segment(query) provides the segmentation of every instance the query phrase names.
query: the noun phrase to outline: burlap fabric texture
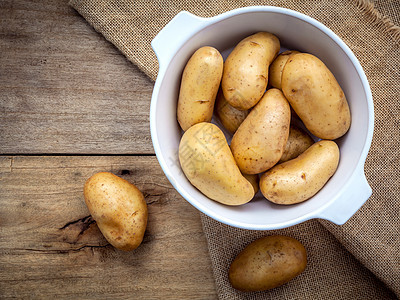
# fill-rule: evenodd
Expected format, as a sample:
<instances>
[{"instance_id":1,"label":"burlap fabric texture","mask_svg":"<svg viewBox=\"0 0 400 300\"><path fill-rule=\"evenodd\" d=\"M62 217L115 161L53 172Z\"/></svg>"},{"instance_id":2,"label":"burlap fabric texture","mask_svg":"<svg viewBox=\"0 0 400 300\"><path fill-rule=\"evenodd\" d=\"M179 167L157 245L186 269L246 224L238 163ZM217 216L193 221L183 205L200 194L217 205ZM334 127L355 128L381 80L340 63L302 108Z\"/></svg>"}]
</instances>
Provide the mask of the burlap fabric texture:
<instances>
[{"instance_id":1,"label":"burlap fabric texture","mask_svg":"<svg viewBox=\"0 0 400 300\"><path fill-rule=\"evenodd\" d=\"M208 243L219 299L393 299L400 296L400 170L399 166L400 140L400 28L394 24L399 24L400 2L387 0L353 0L299 1L295 0L279 1L183 1L142 1L72 0L70 4L98 31L153 80L157 76L158 64L150 45L151 39L182 9L203 17L209 17L235 8L256 5L272 5L292 9L313 17L334 31L354 52L364 69L372 89L375 111L375 128L373 141L365 167L366 176L373 190L373 195L366 203L346 224L339 226L323 220L312 220L287 229L272 231L250 231L233 228L201 215L204 230ZM234 290L228 282L227 273L231 261L246 245L260 236L279 234L291 236L301 241L307 249L309 262L306 271L286 285L267 292L244 293Z\"/></svg>"}]
</instances>

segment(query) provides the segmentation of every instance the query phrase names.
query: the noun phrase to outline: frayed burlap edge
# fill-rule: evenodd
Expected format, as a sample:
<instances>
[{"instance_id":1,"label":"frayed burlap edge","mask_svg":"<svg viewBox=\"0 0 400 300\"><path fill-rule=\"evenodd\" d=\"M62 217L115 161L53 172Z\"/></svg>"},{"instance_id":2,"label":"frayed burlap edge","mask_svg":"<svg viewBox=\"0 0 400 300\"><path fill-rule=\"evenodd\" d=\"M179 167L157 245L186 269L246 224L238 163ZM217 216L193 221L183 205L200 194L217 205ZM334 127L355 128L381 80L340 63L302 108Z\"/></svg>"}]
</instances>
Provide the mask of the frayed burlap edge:
<instances>
[{"instance_id":1,"label":"frayed burlap edge","mask_svg":"<svg viewBox=\"0 0 400 300\"><path fill-rule=\"evenodd\" d=\"M361 9L367 18L367 19L372 25L376 26L384 32L388 34L393 40L397 45L400 45L400 27L394 24L391 19L385 16L378 11L375 7L373 3L368 0L354 0L358 8Z\"/></svg>"}]
</instances>

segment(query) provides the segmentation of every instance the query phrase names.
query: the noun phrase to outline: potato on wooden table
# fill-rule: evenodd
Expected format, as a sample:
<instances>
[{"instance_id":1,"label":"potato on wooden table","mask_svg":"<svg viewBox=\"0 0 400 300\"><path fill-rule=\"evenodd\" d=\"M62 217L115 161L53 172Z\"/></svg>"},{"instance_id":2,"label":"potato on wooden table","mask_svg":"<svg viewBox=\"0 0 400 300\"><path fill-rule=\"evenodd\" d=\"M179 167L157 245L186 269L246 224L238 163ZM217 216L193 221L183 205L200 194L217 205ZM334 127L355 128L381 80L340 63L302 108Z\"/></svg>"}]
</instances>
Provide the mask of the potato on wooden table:
<instances>
[{"instance_id":1,"label":"potato on wooden table","mask_svg":"<svg viewBox=\"0 0 400 300\"><path fill-rule=\"evenodd\" d=\"M96 222L100 230L109 243L118 249L128 251L136 249L141 243L143 239L147 224L148 214L147 205L143 195L139 189L133 184L109 172L100 172L90 177L86 182L84 186L84 194L85 202L93 218Z\"/></svg>"}]
</instances>

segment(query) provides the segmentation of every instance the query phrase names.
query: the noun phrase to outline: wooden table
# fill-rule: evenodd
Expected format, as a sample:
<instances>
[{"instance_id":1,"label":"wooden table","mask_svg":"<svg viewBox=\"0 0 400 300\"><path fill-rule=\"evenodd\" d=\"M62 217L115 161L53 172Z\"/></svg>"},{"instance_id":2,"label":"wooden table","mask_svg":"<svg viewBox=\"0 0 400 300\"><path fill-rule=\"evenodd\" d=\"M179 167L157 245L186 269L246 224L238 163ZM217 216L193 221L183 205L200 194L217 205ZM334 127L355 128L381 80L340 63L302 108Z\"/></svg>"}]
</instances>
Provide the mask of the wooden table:
<instances>
[{"instance_id":1,"label":"wooden table","mask_svg":"<svg viewBox=\"0 0 400 300\"><path fill-rule=\"evenodd\" d=\"M164 175L154 154L149 131L149 109L153 83L97 32L75 11L68 4L68 0L0 0L0 236L0 298L70 298L193 299L216 299L216 293L209 255L198 212L175 191ZM87 178L98 171L110 171L136 184L145 195L149 210L149 221L144 241L138 249L132 252L118 251L108 244L91 218L83 199L83 185Z\"/></svg>"}]
</instances>

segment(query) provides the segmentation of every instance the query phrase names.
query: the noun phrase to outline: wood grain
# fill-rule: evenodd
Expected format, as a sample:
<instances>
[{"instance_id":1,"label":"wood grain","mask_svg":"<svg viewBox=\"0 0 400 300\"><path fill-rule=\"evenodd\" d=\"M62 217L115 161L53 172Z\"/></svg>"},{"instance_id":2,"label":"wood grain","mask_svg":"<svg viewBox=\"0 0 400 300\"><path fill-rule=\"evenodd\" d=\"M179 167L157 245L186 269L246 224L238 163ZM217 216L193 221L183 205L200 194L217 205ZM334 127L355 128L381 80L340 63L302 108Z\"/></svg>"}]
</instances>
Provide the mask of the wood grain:
<instances>
[{"instance_id":1,"label":"wood grain","mask_svg":"<svg viewBox=\"0 0 400 300\"><path fill-rule=\"evenodd\" d=\"M146 154L153 153L149 127L149 110L153 83L120 53L116 48L93 29L73 8L69 7L67 0L40 1L1 0L0 8L0 153L21 154L31 153L112 154Z\"/></svg>"},{"instance_id":2,"label":"wood grain","mask_svg":"<svg viewBox=\"0 0 400 300\"><path fill-rule=\"evenodd\" d=\"M24 156L7 157L3 156L0 161L0 298L16 297L23 298L110 298L114 297L142 299L215 299L216 294L209 255L198 212L175 191L163 174L155 157L117 156L58 157ZM89 214L83 200L83 187L85 180L98 171L110 171L135 184L144 193L149 209L149 221L143 243L134 252L123 252L112 247L103 237Z\"/></svg>"},{"instance_id":3,"label":"wood grain","mask_svg":"<svg viewBox=\"0 0 400 300\"><path fill-rule=\"evenodd\" d=\"M85 298L174 299L216 299L216 293L209 255L198 212L175 191L165 177L154 156L149 127L149 110L153 83L97 32L75 11L68 4L68 0L1 0L0 5L0 156L0 248L0 298L73 299ZM144 194L149 208L149 220L144 240L141 246L133 252L125 252L114 249L104 238L91 217L83 201L83 186L86 179L98 171L110 171L136 184Z\"/></svg>"}]
</instances>

